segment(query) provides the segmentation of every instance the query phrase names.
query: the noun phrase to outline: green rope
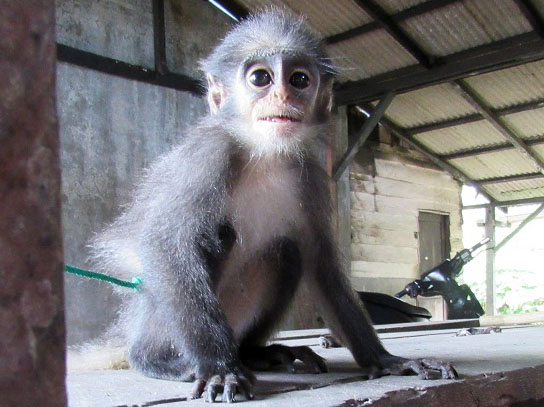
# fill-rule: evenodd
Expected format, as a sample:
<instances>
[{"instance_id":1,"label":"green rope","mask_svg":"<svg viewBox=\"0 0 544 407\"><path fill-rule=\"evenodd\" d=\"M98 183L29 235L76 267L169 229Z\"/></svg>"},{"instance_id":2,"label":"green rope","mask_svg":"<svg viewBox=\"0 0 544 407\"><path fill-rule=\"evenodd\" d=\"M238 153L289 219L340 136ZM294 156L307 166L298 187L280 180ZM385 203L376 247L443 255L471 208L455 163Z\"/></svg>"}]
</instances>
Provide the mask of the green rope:
<instances>
[{"instance_id":1,"label":"green rope","mask_svg":"<svg viewBox=\"0 0 544 407\"><path fill-rule=\"evenodd\" d=\"M139 292L141 291L140 283L142 283L142 278L138 276L132 278L132 282L121 280L104 274L83 269L73 266L69 265L65 265L65 272L77 275L95 279L104 281L121 286L133 289Z\"/></svg>"}]
</instances>

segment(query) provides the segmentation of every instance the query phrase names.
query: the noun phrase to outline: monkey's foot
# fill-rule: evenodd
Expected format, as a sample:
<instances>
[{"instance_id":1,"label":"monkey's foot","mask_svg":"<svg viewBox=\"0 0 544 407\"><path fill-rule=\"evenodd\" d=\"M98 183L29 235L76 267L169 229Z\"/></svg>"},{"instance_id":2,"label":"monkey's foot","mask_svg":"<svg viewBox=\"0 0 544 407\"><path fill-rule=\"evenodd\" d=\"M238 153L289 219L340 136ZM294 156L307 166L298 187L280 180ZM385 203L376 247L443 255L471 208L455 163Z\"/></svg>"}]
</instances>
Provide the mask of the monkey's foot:
<instances>
[{"instance_id":1,"label":"monkey's foot","mask_svg":"<svg viewBox=\"0 0 544 407\"><path fill-rule=\"evenodd\" d=\"M251 391L254 378L250 372L244 373L239 372L237 373L231 373L224 375L214 375L209 380L197 379L193 382L193 385L189 395L189 399L195 399L203 396L206 402L212 403L216 401L217 396L221 394L221 401L229 403L237 401L240 394L247 400L253 399L254 397Z\"/></svg>"},{"instance_id":2,"label":"monkey's foot","mask_svg":"<svg viewBox=\"0 0 544 407\"><path fill-rule=\"evenodd\" d=\"M275 344L264 347L255 347L244 351L242 357L244 364L254 370L270 370L277 366L281 366L291 373L296 373L296 369L294 364L295 360L299 360L303 362L307 372L316 374L328 371L327 367L323 358L318 355L306 346L287 347L283 345Z\"/></svg>"},{"instance_id":3,"label":"monkey's foot","mask_svg":"<svg viewBox=\"0 0 544 407\"><path fill-rule=\"evenodd\" d=\"M458 375L455 369L450 363L430 358L412 359L407 359L391 355L385 355L380 361L383 369L376 369L371 373L371 378L389 374L402 376L404 375L417 374L421 379L428 380L430 377L430 371L438 371L441 373L442 379L457 379Z\"/></svg>"}]
</instances>

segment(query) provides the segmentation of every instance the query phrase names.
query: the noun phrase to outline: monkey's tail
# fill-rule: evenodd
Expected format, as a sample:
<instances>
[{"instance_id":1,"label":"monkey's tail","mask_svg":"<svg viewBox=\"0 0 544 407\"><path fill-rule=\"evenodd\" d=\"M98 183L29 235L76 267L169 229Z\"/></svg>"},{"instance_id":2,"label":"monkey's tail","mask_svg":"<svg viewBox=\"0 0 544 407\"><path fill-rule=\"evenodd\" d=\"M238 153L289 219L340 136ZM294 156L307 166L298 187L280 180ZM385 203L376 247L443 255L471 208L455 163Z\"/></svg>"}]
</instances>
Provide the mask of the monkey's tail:
<instances>
[{"instance_id":1,"label":"monkey's tail","mask_svg":"<svg viewBox=\"0 0 544 407\"><path fill-rule=\"evenodd\" d=\"M129 369L128 358L128 348L122 343L121 339L106 339L102 339L89 343L75 347L69 347L67 353L67 368L68 372L75 372L112 369L114 370Z\"/></svg>"}]
</instances>

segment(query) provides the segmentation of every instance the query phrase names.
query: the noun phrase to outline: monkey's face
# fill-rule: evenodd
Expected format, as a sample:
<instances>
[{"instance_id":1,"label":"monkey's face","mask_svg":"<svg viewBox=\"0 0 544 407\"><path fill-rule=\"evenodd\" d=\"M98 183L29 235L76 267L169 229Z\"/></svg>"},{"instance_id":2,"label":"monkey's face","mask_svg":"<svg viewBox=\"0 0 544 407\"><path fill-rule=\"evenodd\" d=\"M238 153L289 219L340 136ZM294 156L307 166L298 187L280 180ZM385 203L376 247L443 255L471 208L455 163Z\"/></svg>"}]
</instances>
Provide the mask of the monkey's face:
<instances>
[{"instance_id":1,"label":"monkey's face","mask_svg":"<svg viewBox=\"0 0 544 407\"><path fill-rule=\"evenodd\" d=\"M240 69L237 82L233 85L231 100L234 104L233 109L244 124L241 135L245 142L260 153L291 153L300 150L300 144L306 140L314 132L316 103L320 90L320 75L316 64L306 57L279 53L270 56L253 59L245 64Z\"/></svg>"}]
</instances>

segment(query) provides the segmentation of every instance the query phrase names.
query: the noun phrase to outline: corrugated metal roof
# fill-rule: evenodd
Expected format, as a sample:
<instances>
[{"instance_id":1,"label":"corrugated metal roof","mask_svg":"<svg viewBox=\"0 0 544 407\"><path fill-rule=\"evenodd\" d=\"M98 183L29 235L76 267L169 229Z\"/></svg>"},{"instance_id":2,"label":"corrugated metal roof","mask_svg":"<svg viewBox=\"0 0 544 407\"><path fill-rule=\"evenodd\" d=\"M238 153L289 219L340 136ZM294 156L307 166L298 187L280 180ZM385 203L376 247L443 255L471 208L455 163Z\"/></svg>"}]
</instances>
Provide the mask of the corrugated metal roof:
<instances>
[{"instance_id":1,"label":"corrugated metal roof","mask_svg":"<svg viewBox=\"0 0 544 407\"><path fill-rule=\"evenodd\" d=\"M475 156L452 159L449 162L467 175L473 179L486 179L514 175L529 174L535 171L534 165L530 162L518 151L514 150L501 151L482 154Z\"/></svg>"},{"instance_id":2,"label":"corrugated metal roof","mask_svg":"<svg viewBox=\"0 0 544 407\"><path fill-rule=\"evenodd\" d=\"M444 84L425 88L403 94L397 95L387 110L387 116L391 118L394 122L403 127L413 127L428 123L432 123L448 119L452 119L462 117L476 112L476 110L448 84Z\"/></svg>"},{"instance_id":3,"label":"corrugated metal roof","mask_svg":"<svg viewBox=\"0 0 544 407\"><path fill-rule=\"evenodd\" d=\"M416 59L403 48L384 30L375 30L364 35L343 41L333 45L329 46L329 53L335 63L339 66L341 73L340 81L345 80L355 80L369 77L417 63Z\"/></svg>"},{"instance_id":4,"label":"corrugated metal roof","mask_svg":"<svg viewBox=\"0 0 544 407\"><path fill-rule=\"evenodd\" d=\"M437 154L449 154L460 151L465 151L478 148L500 145L506 143L505 137L487 121L483 120L476 122L418 134L414 135L415 139L422 143Z\"/></svg>"},{"instance_id":5,"label":"corrugated metal roof","mask_svg":"<svg viewBox=\"0 0 544 407\"><path fill-rule=\"evenodd\" d=\"M544 107L539 109L531 110L508 115L504 116L504 119L513 130L524 139L531 139L540 136L544 136Z\"/></svg>"},{"instance_id":6,"label":"corrugated metal roof","mask_svg":"<svg viewBox=\"0 0 544 407\"><path fill-rule=\"evenodd\" d=\"M429 0L380 0L380 6L386 11L390 14L393 14L412 7L417 5L423 3L427 2Z\"/></svg>"},{"instance_id":7,"label":"corrugated metal roof","mask_svg":"<svg viewBox=\"0 0 544 407\"><path fill-rule=\"evenodd\" d=\"M489 184L485 185L485 189L499 200L505 201L506 200L527 199L542 196L544 195L544 178L540 179L534 179L518 181L506 182L498 184Z\"/></svg>"},{"instance_id":8,"label":"corrugated metal roof","mask_svg":"<svg viewBox=\"0 0 544 407\"><path fill-rule=\"evenodd\" d=\"M510 37L519 34L531 31L531 26L523 17L515 2L510 0L466 0L404 21L400 25L428 54L438 56L444 56L480 45Z\"/></svg>"},{"instance_id":9,"label":"corrugated metal roof","mask_svg":"<svg viewBox=\"0 0 544 407\"><path fill-rule=\"evenodd\" d=\"M542 60L511 68L467 78L465 81L479 93L484 96L490 107L497 109L528 102L540 99L544 99L544 61Z\"/></svg>"},{"instance_id":10,"label":"corrugated metal roof","mask_svg":"<svg viewBox=\"0 0 544 407\"><path fill-rule=\"evenodd\" d=\"M241 0L240 3L247 7L250 11L255 11L271 5L281 6L285 6L298 14L306 16L308 22L314 29L325 37L345 31L373 21L366 13L351 0L320 1L304 0Z\"/></svg>"}]
</instances>

